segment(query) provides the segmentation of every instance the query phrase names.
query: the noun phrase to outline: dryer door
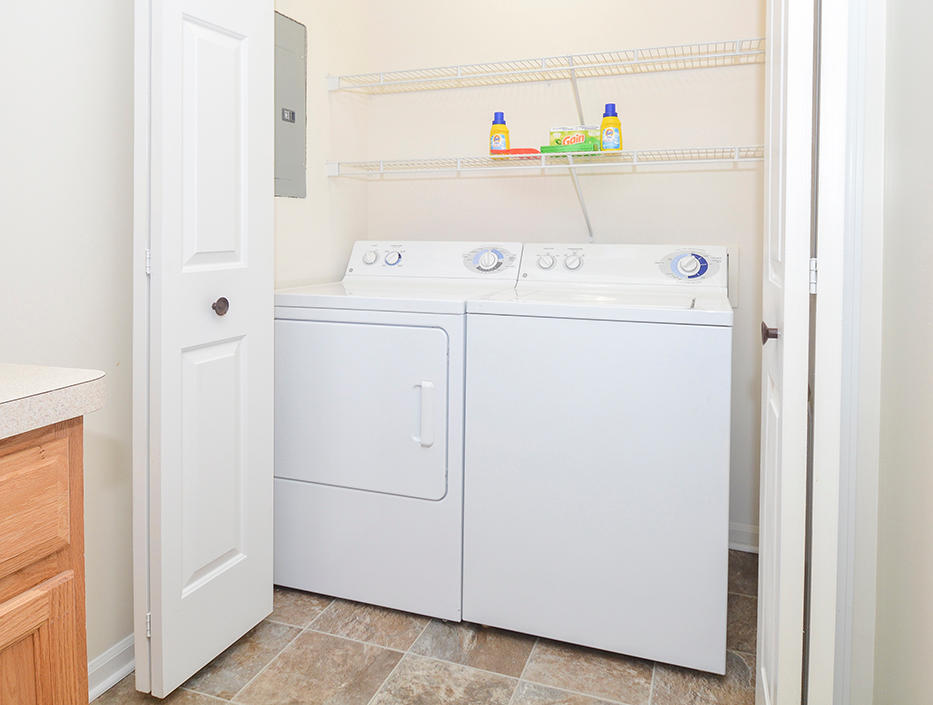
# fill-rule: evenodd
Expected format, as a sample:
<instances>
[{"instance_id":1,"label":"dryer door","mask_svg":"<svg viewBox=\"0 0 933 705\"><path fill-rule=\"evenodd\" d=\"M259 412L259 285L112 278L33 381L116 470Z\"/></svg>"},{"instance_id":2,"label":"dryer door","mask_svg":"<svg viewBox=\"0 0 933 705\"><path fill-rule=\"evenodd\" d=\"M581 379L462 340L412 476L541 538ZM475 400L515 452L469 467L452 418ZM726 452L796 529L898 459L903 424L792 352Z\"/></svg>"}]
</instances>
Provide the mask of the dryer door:
<instances>
[{"instance_id":1,"label":"dryer door","mask_svg":"<svg viewBox=\"0 0 933 705\"><path fill-rule=\"evenodd\" d=\"M325 321L277 320L275 324L276 389L275 477L429 500L440 500L447 492L447 461L448 335L442 328Z\"/></svg>"}]
</instances>

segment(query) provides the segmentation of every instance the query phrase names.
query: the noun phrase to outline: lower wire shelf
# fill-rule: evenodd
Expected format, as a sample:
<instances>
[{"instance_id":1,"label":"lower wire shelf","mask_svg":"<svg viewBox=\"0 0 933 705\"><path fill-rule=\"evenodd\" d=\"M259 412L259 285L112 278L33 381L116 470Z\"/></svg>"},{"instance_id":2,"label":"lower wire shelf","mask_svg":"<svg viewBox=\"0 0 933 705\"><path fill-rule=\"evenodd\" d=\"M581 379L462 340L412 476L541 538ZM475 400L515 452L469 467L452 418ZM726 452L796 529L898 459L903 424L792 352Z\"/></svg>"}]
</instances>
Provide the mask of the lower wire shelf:
<instances>
[{"instance_id":1,"label":"lower wire shelf","mask_svg":"<svg viewBox=\"0 0 933 705\"><path fill-rule=\"evenodd\" d=\"M655 165L703 164L735 164L763 161L764 151L763 145L688 148L670 148L635 150L616 152L590 152L514 155L499 157L485 156L343 162L328 162L328 175L334 177L376 177L395 174L448 174L485 171L534 171L560 169L603 169Z\"/></svg>"}]
</instances>

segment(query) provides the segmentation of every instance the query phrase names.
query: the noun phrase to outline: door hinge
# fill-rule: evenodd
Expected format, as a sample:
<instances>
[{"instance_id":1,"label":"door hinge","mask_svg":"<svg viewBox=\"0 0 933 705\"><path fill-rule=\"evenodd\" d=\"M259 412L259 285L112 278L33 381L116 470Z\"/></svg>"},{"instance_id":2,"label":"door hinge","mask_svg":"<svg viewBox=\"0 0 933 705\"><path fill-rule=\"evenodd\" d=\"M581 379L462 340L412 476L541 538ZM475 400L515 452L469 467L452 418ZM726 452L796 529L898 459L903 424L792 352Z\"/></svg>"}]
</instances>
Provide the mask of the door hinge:
<instances>
[{"instance_id":1,"label":"door hinge","mask_svg":"<svg viewBox=\"0 0 933 705\"><path fill-rule=\"evenodd\" d=\"M817 294L818 268L817 258L810 258L809 263L809 294Z\"/></svg>"},{"instance_id":2,"label":"door hinge","mask_svg":"<svg viewBox=\"0 0 933 705\"><path fill-rule=\"evenodd\" d=\"M145 273L150 276L151 273L151 251L148 247L145 251Z\"/></svg>"},{"instance_id":3,"label":"door hinge","mask_svg":"<svg viewBox=\"0 0 933 705\"><path fill-rule=\"evenodd\" d=\"M146 638L151 638L151 613L146 613L145 619L146 633Z\"/></svg>"}]
</instances>

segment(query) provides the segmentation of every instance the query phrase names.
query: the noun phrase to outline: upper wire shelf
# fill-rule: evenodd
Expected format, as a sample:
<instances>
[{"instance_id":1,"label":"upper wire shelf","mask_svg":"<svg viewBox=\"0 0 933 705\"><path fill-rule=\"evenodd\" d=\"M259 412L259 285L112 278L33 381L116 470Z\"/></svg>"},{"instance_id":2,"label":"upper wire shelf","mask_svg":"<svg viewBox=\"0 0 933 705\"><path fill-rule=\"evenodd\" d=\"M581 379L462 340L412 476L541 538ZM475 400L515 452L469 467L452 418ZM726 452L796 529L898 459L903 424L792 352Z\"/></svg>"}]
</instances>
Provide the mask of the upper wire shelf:
<instances>
[{"instance_id":1,"label":"upper wire shelf","mask_svg":"<svg viewBox=\"0 0 933 705\"><path fill-rule=\"evenodd\" d=\"M686 44L595 53L579 54L489 63L469 64L401 71L335 76L329 78L329 89L371 94L397 93L568 79L592 78L656 72L723 67L763 63L765 56L765 39L759 38Z\"/></svg>"},{"instance_id":2,"label":"upper wire shelf","mask_svg":"<svg viewBox=\"0 0 933 705\"><path fill-rule=\"evenodd\" d=\"M501 157L483 156L393 160L379 160L356 162L332 162L328 164L329 176L376 177L393 174L435 174L477 171L520 171L585 168L600 169L654 165L701 164L757 162L763 160L764 150L762 145L650 149L617 152L593 152L516 155Z\"/></svg>"}]
</instances>

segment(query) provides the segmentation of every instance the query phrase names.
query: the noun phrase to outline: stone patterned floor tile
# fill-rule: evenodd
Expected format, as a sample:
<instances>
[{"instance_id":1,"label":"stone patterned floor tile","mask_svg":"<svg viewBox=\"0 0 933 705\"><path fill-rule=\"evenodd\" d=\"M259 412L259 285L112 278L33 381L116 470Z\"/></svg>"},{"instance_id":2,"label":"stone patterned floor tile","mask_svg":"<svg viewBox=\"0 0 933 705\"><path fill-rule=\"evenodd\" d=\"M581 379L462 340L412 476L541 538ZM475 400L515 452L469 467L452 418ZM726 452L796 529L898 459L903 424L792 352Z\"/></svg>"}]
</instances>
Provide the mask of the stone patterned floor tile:
<instances>
[{"instance_id":1,"label":"stone patterned floor tile","mask_svg":"<svg viewBox=\"0 0 933 705\"><path fill-rule=\"evenodd\" d=\"M135 690L135 674L131 673L112 688L92 702L92 705L218 705L226 701L182 689L177 690L164 699L158 699L146 694L140 693Z\"/></svg>"},{"instance_id":2,"label":"stone patterned floor tile","mask_svg":"<svg viewBox=\"0 0 933 705\"><path fill-rule=\"evenodd\" d=\"M728 595L727 649L748 653L755 653L757 637L757 599L739 595Z\"/></svg>"},{"instance_id":3,"label":"stone patterned floor tile","mask_svg":"<svg viewBox=\"0 0 933 705\"><path fill-rule=\"evenodd\" d=\"M377 694L370 705L507 705L517 684L515 679L455 664L410 654L404 657L403 661Z\"/></svg>"},{"instance_id":4,"label":"stone patterned floor tile","mask_svg":"<svg viewBox=\"0 0 933 705\"><path fill-rule=\"evenodd\" d=\"M401 658L398 652L317 632L305 631L259 675L234 698L234 702L255 705L366 705Z\"/></svg>"},{"instance_id":5,"label":"stone patterned floor tile","mask_svg":"<svg viewBox=\"0 0 933 705\"><path fill-rule=\"evenodd\" d=\"M612 705L606 701L592 697L572 693L523 681L520 682L510 705Z\"/></svg>"},{"instance_id":6,"label":"stone patterned floor tile","mask_svg":"<svg viewBox=\"0 0 933 705\"><path fill-rule=\"evenodd\" d=\"M649 700L652 674L652 663L644 660L552 641L540 640L532 653L522 678L529 681L634 705L647 705Z\"/></svg>"},{"instance_id":7,"label":"stone patterned floor tile","mask_svg":"<svg viewBox=\"0 0 933 705\"><path fill-rule=\"evenodd\" d=\"M729 592L753 597L757 597L758 569L758 555L753 553L729 550L729 575L728 588Z\"/></svg>"},{"instance_id":8,"label":"stone patterned floor tile","mask_svg":"<svg viewBox=\"0 0 933 705\"><path fill-rule=\"evenodd\" d=\"M418 654L515 677L521 674L535 641L534 637L497 629L481 627L470 623L458 623L433 620L411 648L412 653Z\"/></svg>"},{"instance_id":9,"label":"stone patterned floor tile","mask_svg":"<svg viewBox=\"0 0 933 705\"><path fill-rule=\"evenodd\" d=\"M290 626L264 621L252 629L239 640L223 652L183 685L199 692L229 700L273 659L302 630Z\"/></svg>"},{"instance_id":10,"label":"stone patterned floor tile","mask_svg":"<svg viewBox=\"0 0 933 705\"><path fill-rule=\"evenodd\" d=\"M342 600L337 600L313 622L311 628L318 631L377 644L389 648L405 651L413 644L430 620L430 618L376 606Z\"/></svg>"},{"instance_id":11,"label":"stone patterned floor tile","mask_svg":"<svg viewBox=\"0 0 933 705\"><path fill-rule=\"evenodd\" d=\"M332 603L334 598L284 587L276 586L274 590L274 611L267 619L304 628L321 614Z\"/></svg>"},{"instance_id":12,"label":"stone patterned floor tile","mask_svg":"<svg viewBox=\"0 0 933 705\"><path fill-rule=\"evenodd\" d=\"M733 652L727 652L727 671L725 677L663 664L656 664L652 705L755 705L755 657L750 654L740 654Z\"/></svg>"}]
</instances>

